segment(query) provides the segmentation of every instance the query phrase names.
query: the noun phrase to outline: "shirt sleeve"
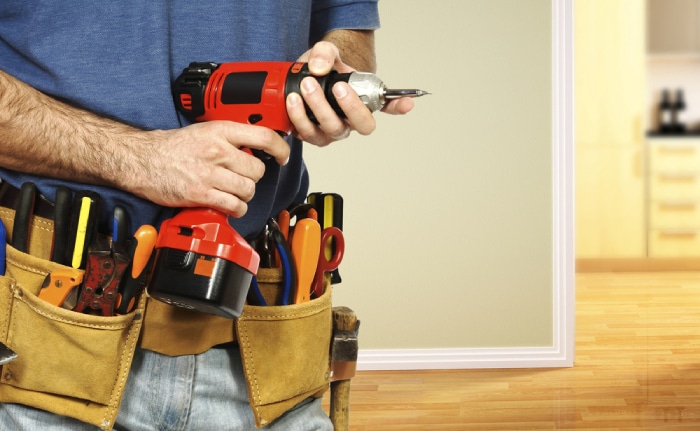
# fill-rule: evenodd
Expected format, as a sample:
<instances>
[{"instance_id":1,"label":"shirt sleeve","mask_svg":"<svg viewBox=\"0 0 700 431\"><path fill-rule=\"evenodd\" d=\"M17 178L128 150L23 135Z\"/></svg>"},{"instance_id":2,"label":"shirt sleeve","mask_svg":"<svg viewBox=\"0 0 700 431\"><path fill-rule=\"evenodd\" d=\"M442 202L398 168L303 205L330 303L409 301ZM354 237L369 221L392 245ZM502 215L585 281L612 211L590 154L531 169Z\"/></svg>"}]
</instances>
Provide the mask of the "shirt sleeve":
<instances>
[{"instance_id":1,"label":"shirt sleeve","mask_svg":"<svg viewBox=\"0 0 700 431\"><path fill-rule=\"evenodd\" d=\"M313 0L309 45L310 46L317 42L326 34L331 31L340 29L361 30L374 30L380 27L378 8L378 0Z\"/></svg>"}]
</instances>

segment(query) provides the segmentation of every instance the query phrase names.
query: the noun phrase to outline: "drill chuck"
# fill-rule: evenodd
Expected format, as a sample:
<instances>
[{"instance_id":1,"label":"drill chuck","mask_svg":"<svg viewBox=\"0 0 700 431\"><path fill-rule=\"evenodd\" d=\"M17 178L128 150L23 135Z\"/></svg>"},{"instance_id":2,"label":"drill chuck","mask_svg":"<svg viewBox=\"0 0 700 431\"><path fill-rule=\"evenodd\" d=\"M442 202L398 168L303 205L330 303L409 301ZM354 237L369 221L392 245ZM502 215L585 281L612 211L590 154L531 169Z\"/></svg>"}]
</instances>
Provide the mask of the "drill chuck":
<instances>
[{"instance_id":1,"label":"drill chuck","mask_svg":"<svg viewBox=\"0 0 700 431\"><path fill-rule=\"evenodd\" d=\"M353 89L368 108L372 112L379 110L383 107L386 102L385 94L386 90L386 87L382 81L374 74L365 72L353 72L349 74L347 82Z\"/></svg>"}]
</instances>

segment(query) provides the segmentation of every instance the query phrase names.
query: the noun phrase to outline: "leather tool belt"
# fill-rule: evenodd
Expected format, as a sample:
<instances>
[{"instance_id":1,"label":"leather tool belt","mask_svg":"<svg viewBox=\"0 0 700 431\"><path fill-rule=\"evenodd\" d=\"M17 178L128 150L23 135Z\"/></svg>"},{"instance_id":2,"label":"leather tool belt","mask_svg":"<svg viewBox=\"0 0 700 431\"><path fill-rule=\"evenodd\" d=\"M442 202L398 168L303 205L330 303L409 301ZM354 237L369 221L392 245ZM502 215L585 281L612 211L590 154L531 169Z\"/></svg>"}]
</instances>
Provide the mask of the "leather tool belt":
<instances>
[{"instance_id":1,"label":"leather tool belt","mask_svg":"<svg viewBox=\"0 0 700 431\"><path fill-rule=\"evenodd\" d=\"M142 294L134 310L125 315L102 316L79 313L49 304L37 297L48 274L64 266L48 260L54 231L50 217L51 204L35 206L26 254L6 245L6 274L0 278L0 339L19 355L18 359L3 366L0 375L0 402L19 403L81 420L107 430L114 426L135 349L139 347L172 356L201 353L215 346L238 341L248 387L249 399L258 427L265 426L309 396L320 397L327 390L330 380L330 363L329 350L332 334L331 290L329 280L322 296L306 303L281 306L245 306L241 318L233 320L172 307ZM281 271L276 268L261 268L257 277L261 290L273 302L282 281ZM12 200L6 192L0 202L0 217L11 239L15 212ZM280 374L279 364L285 364L284 375Z\"/></svg>"}]
</instances>

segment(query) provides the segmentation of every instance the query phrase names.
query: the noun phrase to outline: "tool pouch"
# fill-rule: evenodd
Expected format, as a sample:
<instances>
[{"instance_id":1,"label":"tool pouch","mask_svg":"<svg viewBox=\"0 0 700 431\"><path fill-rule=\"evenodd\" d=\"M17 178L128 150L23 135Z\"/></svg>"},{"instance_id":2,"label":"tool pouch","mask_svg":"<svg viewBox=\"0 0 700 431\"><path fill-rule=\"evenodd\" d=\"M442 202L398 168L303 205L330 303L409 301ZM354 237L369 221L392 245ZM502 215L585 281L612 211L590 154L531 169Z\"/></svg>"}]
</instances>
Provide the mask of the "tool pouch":
<instances>
[{"instance_id":1,"label":"tool pouch","mask_svg":"<svg viewBox=\"0 0 700 431\"><path fill-rule=\"evenodd\" d=\"M248 387L249 399L258 427L263 427L308 397L321 397L328 388L330 381L330 349L332 334L331 288L327 282L325 292L321 297L306 303L281 306L245 306L242 316L235 322L244 370ZM268 303L275 303L282 280L281 270L276 268L260 268L257 276L259 286Z\"/></svg>"},{"instance_id":2,"label":"tool pouch","mask_svg":"<svg viewBox=\"0 0 700 431\"><path fill-rule=\"evenodd\" d=\"M0 376L0 402L24 404L61 415L69 416L105 429L112 428L118 412L124 388L136 346L145 306L145 296L143 294L135 311L123 316L107 317L81 314L55 306L37 297L44 279L50 272L63 266L16 250L8 245L6 275L0 278L0 340L18 354L18 359L3 366ZM36 228L32 232L33 237L41 236Z\"/></svg>"}]
</instances>

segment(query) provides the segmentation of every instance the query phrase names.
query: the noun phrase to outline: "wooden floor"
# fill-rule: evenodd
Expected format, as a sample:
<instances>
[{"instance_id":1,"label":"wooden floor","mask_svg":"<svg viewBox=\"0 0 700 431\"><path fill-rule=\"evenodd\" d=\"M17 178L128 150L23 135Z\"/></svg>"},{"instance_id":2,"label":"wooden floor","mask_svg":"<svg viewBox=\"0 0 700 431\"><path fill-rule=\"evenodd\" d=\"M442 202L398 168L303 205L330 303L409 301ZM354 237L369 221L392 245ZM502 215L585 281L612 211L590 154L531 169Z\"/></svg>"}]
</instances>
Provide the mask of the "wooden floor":
<instances>
[{"instance_id":1,"label":"wooden floor","mask_svg":"<svg viewBox=\"0 0 700 431\"><path fill-rule=\"evenodd\" d=\"M700 273L589 274L577 275L576 359L574 367L565 369L533 369L393 372L361 372L352 380L350 429L356 431L421 430L480 430L700 430Z\"/></svg>"}]
</instances>

